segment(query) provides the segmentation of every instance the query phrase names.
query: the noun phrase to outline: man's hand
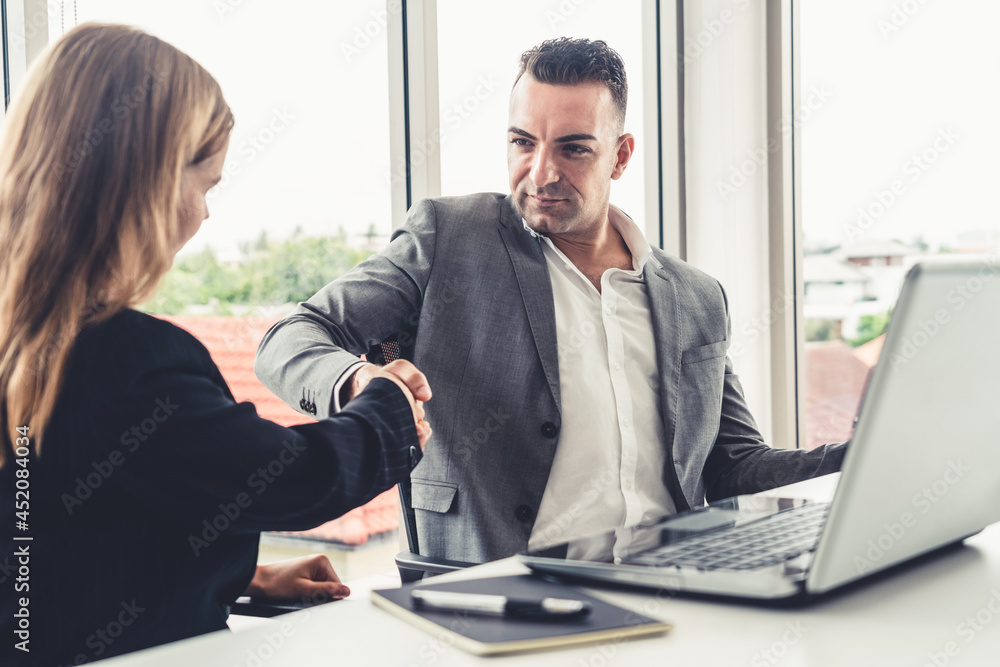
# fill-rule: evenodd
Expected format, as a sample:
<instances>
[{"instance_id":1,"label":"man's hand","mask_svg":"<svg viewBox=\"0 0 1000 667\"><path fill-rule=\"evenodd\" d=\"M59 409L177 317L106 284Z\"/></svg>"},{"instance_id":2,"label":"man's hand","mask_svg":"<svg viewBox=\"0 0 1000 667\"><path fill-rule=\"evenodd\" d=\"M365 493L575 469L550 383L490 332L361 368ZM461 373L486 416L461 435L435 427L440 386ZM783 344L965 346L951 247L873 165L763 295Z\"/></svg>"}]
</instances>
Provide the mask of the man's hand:
<instances>
[{"instance_id":1,"label":"man's hand","mask_svg":"<svg viewBox=\"0 0 1000 667\"><path fill-rule=\"evenodd\" d=\"M348 401L362 392L373 378L382 377L395 382L404 392L413 410L419 443L423 449L432 433L431 427L425 419L423 403L433 397L427 378L408 360L399 359L381 367L371 364L362 365L344 385L351 388L346 392Z\"/></svg>"},{"instance_id":2,"label":"man's hand","mask_svg":"<svg viewBox=\"0 0 1000 667\"><path fill-rule=\"evenodd\" d=\"M266 565L258 565L254 577L244 594L256 597L262 597L279 600L321 600L325 597L330 600L341 599L350 595L350 589L342 583L327 556L320 554L282 561Z\"/></svg>"}]
</instances>

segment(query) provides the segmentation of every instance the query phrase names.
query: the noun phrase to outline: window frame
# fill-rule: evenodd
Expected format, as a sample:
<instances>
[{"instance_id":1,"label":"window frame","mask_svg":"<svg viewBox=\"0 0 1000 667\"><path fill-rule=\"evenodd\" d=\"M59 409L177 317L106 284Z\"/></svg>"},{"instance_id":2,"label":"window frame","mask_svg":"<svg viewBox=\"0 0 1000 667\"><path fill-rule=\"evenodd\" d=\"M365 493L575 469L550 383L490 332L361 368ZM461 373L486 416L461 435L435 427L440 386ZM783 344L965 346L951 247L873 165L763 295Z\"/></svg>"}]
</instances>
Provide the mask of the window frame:
<instances>
[{"instance_id":1,"label":"window frame","mask_svg":"<svg viewBox=\"0 0 1000 667\"><path fill-rule=\"evenodd\" d=\"M778 147L768 164L769 250L769 287L772 300L783 294L793 294L793 307L776 312L777 318L770 330L771 359L772 424L775 442L788 444L792 448L802 448L806 438L805 372L804 285L801 268L803 264L801 174L801 128L796 115L799 103L800 80L799 39L799 0L766 1L767 111L769 134ZM790 120L792 130L787 133L781 130Z\"/></svg>"},{"instance_id":2,"label":"window frame","mask_svg":"<svg viewBox=\"0 0 1000 667\"><path fill-rule=\"evenodd\" d=\"M766 221L759 231L767 236L766 276L741 275L740 280L768 296L766 344L770 354L770 364L764 368L760 385L770 398L770 444L777 448L800 449L805 443L805 400L804 333L802 264L801 200L800 156L801 134L795 111L799 102L798 29L798 0L751 0L763 14L764 30L759 41L742 43L746 57L764 57L764 99L766 131L764 136L769 152L764 184L766 195ZM682 41L677 67L680 93L677 99L681 130L694 128L683 115L690 114L692 123L698 118L697 99L684 100L684 46ZM680 257L686 260L685 250L705 258L705 247L688 247L688 207L681 196L679 217ZM681 161L676 186L683 192L687 182L700 175L686 172L689 160L684 160L684 143L682 138L679 149ZM677 0L677 28L684 34L684 0ZM787 295L791 295L792 307L778 306L787 302ZM687 0L693 4L686 6L693 11L698 0Z\"/></svg>"},{"instance_id":3,"label":"window frame","mask_svg":"<svg viewBox=\"0 0 1000 667\"><path fill-rule=\"evenodd\" d=\"M2 22L4 96L4 115L10 102L10 97L23 79L31 63L48 45L48 9L46 0L0 0L0 11Z\"/></svg>"}]
</instances>

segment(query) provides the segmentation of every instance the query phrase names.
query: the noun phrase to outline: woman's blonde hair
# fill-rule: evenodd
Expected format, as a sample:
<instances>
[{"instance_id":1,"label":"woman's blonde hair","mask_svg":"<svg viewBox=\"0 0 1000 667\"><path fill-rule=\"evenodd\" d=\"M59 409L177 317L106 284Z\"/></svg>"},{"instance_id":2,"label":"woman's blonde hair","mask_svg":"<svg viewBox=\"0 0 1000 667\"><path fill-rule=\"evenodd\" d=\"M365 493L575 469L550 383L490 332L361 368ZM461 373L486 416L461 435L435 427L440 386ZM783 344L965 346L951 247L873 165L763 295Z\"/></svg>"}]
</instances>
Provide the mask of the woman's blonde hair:
<instances>
[{"instance_id":1,"label":"woman's blonde hair","mask_svg":"<svg viewBox=\"0 0 1000 667\"><path fill-rule=\"evenodd\" d=\"M226 145L234 120L217 82L193 59L161 40L132 27L89 23L73 29L51 46L34 64L5 118L0 139L0 434L0 467L6 459L4 441L17 442L19 427L28 426L37 452L58 397L72 345L82 327L105 319L148 298L170 265L181 238L179 227L180 183L184 168L212 156Z\"/></svg>"}]
</instances>

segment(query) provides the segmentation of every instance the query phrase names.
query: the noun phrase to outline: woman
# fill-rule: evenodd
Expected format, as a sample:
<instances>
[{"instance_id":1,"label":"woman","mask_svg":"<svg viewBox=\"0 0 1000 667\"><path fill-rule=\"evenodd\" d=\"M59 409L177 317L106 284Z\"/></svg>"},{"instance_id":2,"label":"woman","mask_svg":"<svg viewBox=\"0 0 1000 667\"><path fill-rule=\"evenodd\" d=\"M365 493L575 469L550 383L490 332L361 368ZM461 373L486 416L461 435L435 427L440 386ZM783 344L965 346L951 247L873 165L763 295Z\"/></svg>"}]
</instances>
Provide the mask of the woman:
<instances>
[{"instance_id":1,"label":"woman","mask_svg":"<svg viewBox=\"0 0 1000 667\"><path fill-rule=\"evenodd\" d=\"M419 401L431 398L424 376L403 361L389 366L334 418L287 429L259 418L252 404L236 403L204 346L183 330L131 308L149 297L175 255L208 216L204 196L221 178L233 117L215 80L192 59L155 37L125 26L87 24L74 29L50 48L33 67L4 122L0 153L0 497L0 628L4 651L31 664L79 664L226 627L227 604L243 593L289 598L347 595L325 557L257 568L259 532L308 529L362 504L409 474L412 450L431 435Z\"/></svg>"}]
</instances>

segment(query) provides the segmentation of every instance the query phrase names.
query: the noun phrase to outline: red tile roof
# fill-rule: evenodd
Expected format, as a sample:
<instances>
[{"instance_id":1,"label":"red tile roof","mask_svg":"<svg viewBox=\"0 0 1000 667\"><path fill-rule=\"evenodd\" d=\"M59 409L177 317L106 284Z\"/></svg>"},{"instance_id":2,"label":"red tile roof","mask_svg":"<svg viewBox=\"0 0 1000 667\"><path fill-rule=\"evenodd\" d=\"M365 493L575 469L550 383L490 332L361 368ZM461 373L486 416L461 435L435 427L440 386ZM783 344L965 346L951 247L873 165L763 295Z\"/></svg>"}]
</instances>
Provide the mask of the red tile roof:
<instances>
[{"instance_id":1,"label":"red tile roof","mask_svg":"<svg viewBox=\"0 0 1000 667\"><path fill-rule=\"evenodd\" d=\"M860 346L854 350L854 355L866 365L870 368L875 366L880 356L885 340L886 334L882 334L876 338Z\"/></svg>"},{"instance_id":2,"label":"red tile roof","mask_svg":"<svg viewBox=\"0 0 1000 667\"><path fill-rule=\"evenodd\" d=\"M853 422L870 369L866 361L873 358L871 349L860 355L842 340L806 343L806 448L811 449L822 444L844 441L853 435ZM874 356L877 361L877 351Z\"/></svg>"},{"instance_id":3,"label":"red tile roof","mask_svg":"<svg viewBox=\"0 0 1000 667\"><path fill-rule=\"evenodd\" d=\"M163 316L162 318L190 332L206 346L237 401L253 403L261 417L285 426L291 426L314 421L289 407L259 382L253 372L253 363L258 344L266 332L279 318L206 316ZM353 546L366 543L370 537L397 529L399 520L398 496L394 487L380 495L366 505L351 511L339 518L308 531L293 534L304 537L342 543Z\"/></svg>"}]
</instances>

